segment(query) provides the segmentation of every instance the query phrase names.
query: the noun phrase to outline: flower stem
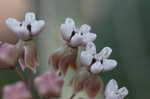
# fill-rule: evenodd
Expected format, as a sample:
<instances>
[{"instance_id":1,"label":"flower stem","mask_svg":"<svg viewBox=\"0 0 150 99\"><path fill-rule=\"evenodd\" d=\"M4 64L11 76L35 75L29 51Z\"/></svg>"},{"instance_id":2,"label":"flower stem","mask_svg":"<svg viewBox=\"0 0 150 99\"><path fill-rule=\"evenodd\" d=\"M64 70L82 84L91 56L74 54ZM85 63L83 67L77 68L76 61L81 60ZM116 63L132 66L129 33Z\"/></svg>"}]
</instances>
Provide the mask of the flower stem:
<instances>
[{"instance_id":1,"label":"flower stem","mask_svg":"<svg viewBox=\"0 0 150 99\"><path fill-rule=\"evenodd\" d=\"M28 85L29 89L33 88L32 87L32 82L33 78L32 80L33 77L33 73L30 69L29 72Z\"/></svg>"},{"instance_id":2,"label":"flower stem","mask_svg":"<svg viewBox=\"0 0 150 99\"><path fill-rule=\"evenodd\" d=\"M21 71L20 71L16 66L13 70L16 72L20 80L24 81L25 84L27 84L27 82L24 77Z\"/></svg>"}]
</instances>

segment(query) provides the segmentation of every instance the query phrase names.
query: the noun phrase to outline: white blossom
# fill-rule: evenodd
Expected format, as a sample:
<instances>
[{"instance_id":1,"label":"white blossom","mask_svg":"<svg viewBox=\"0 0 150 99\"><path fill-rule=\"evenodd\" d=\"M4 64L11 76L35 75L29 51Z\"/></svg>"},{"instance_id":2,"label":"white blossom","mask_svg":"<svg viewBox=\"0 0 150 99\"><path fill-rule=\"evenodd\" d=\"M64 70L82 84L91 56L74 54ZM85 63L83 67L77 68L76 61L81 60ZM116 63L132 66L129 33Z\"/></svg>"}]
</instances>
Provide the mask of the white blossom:
<instances>
[{"instance_id":1,"label":"white blossom","mask_svg":"<svg viewBox=\"0 0 150 99\"><path fill-rule=\"evenodd\" d=\"M85 51L82 51L80 56L80 60L83 65L86 66L90 66L94 57L94 56L96 53L96 47L94 43L90 42L86 45L86 47Z\"/></svg>"},{"instance_id":2,"label":"white blossom","mask_svg":"<svg viewBox=\"0 0 150 99\"><path fill-rule=\"evenodd\" d=\"M69 44L70 45L73 47L81 46L85 46L88 42L93 42L96 38L97 37L96 34L90 32L91 28L89 25L85 24L80 27L81 28L76 28L74 20L70 18L68 18L66 19L64 24L61 24L60 28L61 32L61 33L63 40L67 41Z\"/></svg>"},{"instance_id":3,"label":"white blossom","mask_svg":"<svg viewBox=\"0 0 150 99\"><path fill-rule=\"evenodd\" d=\"M36 20L36 17L34 13L33 12L29 12L25 14L25 20L23 21L19 21L13 18L9 18L6 20L6 24L10 30L11 30L17 34L17 36L18 36L24 40L27 40L29 37L34 36L39 34L39 33L45 25L45 21L43 20Z\"/></svg>"},{"instance_id":4,"label":"white blossom","mask_svg":"<svg viewBox=\"0 0 150 99\"><path fill-rule=\"evenodd\" d=\"M90 66L90 71L93 73L100 73L102 71L109 71L113 69L117 66L117 61L112 59L108 59L111 54L112 50L110 47L105 47L98 53L96 53L96 47L94 43L91 42L87 44L85 51L82 51L80 57L81 64L83 64L85 66Z\"/></svg>"},{"instance_id":5,"label":"white blossom","mask_svg":"<svg viewBox=\"0 0 150 99\"><path fill-rule=\"evenodd\" d=\"M128 91L126 87L123 87L119 89L118 86L118 84L117 84L116 80L112 79L113 80L110 80L105 89L105 99L124 99L124 97L126 97L128 95Z\"/></svg>"},{"instance_id":6,"label":"white blossom","mask_svg":"<svg viewBox=\"0 0 150 99\"><path fill-rule=\"evenodd\" d=\"M64 40L69 41L70 40L72 35L75 33L76 29L74 20L70 18L66 18L65 23L63 24L61 24L60 28L62 37Z\"/></svg>"}]
</instances>

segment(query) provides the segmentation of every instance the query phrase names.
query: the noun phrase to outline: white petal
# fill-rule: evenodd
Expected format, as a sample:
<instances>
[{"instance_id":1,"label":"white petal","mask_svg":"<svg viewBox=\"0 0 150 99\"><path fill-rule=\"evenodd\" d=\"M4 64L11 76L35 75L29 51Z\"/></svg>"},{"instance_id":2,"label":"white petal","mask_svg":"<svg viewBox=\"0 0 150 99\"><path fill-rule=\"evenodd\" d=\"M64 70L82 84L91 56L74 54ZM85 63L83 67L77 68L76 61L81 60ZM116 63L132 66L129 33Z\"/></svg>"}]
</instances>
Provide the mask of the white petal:
<instances>
[{"instance_id":1,"label":"white petal","mask_svg":"<svg viewBox=\"0 0 150 99\"><path fill-rule=\"evenodd\" d=\"M68 18L65 20L65 24L61 24L60 28L62 37L64 40L69 41L73 31L75 31L76 27L75 29L75 22L72 20L74 19Z\"/></svg>"},{"instance_id":2,"label":"white petal","mask_svg":"<svg viewBox=\"0 0 150 99\"><path fill-rule=\"evenodd\" d=\"M98 56L97 59L99 56L100 60L101 58L105 59L109 57L111 55L112 51L113 50L109 47L105 47L96 55Z\"/></svg>"},{"instance_id":3,"label":"white petal","mask_svg":"<svg viewBox=\"0 0 150 99\"><path fill-rule=\"evenodd\" d=\"M96 54L96 47L94 43L92 42L88 42L86 46L86 51L87 51L93 54Z\"/></svg>"},{"instance_id":4,"label":"white petal","mask_svg":"<svg viewBox=\"0 0 150 99\"><path fill-rule=\"evenodd\" d=\"M118 91L120 94L122 98L122 99L126 96L128 95L128 89L125 87L123 87L118 90Z\"/></svg>"},{"instance_id":5,"label":"white petal","mask_svg":"<svg viewBox=\"0 0 150 99\"><path fill-rule=\"evenodd\" d=\"M117 61L116 60L108 59L103 59L104 70L102 71L109 71L113 69L117 66Z\"/></svg>"},{"instance_id":6,"label":"white petal","mask_svg":"<svg viewBox=\"0 0 150 99\"><path fill-rule=\"evenodd\" d=\"M27 22L29 24L36 20L36 18L35 13L31 12L27 12L29 13L26 13L25 18L25 22Z\"/></svg>"},{"instance_id":7,"label":"white petal","mask_svg":"<svg viewBox=\"0 0 150 99\"><path fill-rule=\"evenodd\" d=\"M32 29L32 35L34 35L34 36L38 34L43 28L45 25L45 21L43 20L38 20L40 21L35 21L31 24L32 28L31 31Z\"/></svg>"},{"instance_id":8,"label":"white petal","mask_svg":"<svg viewBox=\"0 0 150 99\"><path fill-rule=\"evenodd\" d=\"M112 96L110 95L118 90L118 84L117 84L116 80L112 79L113 80L110 80L106 86L105 91L105 96Z\"/></svg>"},{"instance_id":9,"label":"white petal","mask_svg":"<svg viewBox=\"0 0 150 99\"><path fill-rule=\"evenodd\" d=\"M94 63L91 67L90 70L90 71L95 74L100 73L103 69L103 65L99 62Z\"/></svg>"},{"instance_id":10,"label":"white petal","mask_svg":"<svg viewBox=\"0 0 150 99\"><path fill-rule=\"evenodd\" d=\"M6 20L6 24L8 28L14 32L20 32L20 24L22 23L13 18L9 18Z\"/></svg>"},{"instance_id":11,"label":"white petal","mask_svg":"<svg viewBox=\"0 0 150 99\"><path fill-rule=\"evenodd\" d=\"M86 33L88 34L84 34L84 43L87 44L89 42L93 42L97 37L97 35L93 33Z\"/></svg>"},{"instance_id":12,"label":"white petal","mask_svg":"<svg viewBox=\"0 0 150 99\"><path fill-rule=\"evenodd\" d=\"M85 51L82 51L80 57L80 61L82 65L86 66L90 66L92 62L93 58L93 55L92 54Z\"/></svg>"},{"instance_id":13,"label":"white petal","mask_svg":"<svg viewBox=\"0 0 150 99\"><path fill-rule=\"evenodd\" d=\"M83 24L80 28L81 32L85 33L89 33L91 29L91 27L89 25L85 24Z\"/></svg>"},{"instance_id":14,"label":"white petal","mask_svg":"<svg viewBox=\"0 0 150 99\"><path fill-rule=\"evenodd\" d=\"M80 46L83 40L83 37L81 35L77 34L75 34L72 38L70 42L70 45L74 47Z\"/></svg>"},{"instance_id":15,"label":"white petal","mask_svg":"<svg viewBox=\"0 0 150 99\"><path fill-rule=\"evenodd\" d=\"M71 18L66 18L65 23L66 24L71 26L75 26L75 23L73 19Z\"/></svg>"}]
</instances>

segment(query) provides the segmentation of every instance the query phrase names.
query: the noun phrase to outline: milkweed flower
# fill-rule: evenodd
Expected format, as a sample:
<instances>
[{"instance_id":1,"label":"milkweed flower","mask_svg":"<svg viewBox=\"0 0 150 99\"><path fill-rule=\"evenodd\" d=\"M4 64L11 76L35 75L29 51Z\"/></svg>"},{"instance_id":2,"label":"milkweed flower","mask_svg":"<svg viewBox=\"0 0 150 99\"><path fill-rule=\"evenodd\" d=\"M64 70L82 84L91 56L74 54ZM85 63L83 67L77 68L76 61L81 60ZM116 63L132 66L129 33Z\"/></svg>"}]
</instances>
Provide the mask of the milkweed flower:
<instances>
[{"instance_id":1,"label":"milkweed flower","mask_svg":"<svg viewBox=\"0 0 150 99\"><path fill-rule=\"evenodd\" d=\"M23 46L22 57L19 58L19 62L22 68L23 69L27 68L26 67L30 69L35 72L36 70L37 65L38 67L38 62L36 46L34 41L33 38L34 37L38 35L39 35L39 34L45 25L45 21L43 20L36 20L36 17L34 13L33 12L29 12L25 14L25 20L21 22L22 21L19 21L13 18L9 18L6 20L6 24L9 29L16 33L16 34L19 38L21 42L23 42L21 46Z\"/></svg>"},{"instance_id":2,"label":"milkweed flower","mask_svg":"<svg viewBox=\"0 0 150 99\"><path fill-rule=\"evenodd\" d=\"M111 48L107 47L106 47L100 51L97 55L96 51L96 47L94 43L90 42L86 45L85 51L82 51L80 57L80 61L83 66L82 66L80 70L73 79L72 83L75 93L78 93L80 91L85 90L89 97L89 99L94 99L96 96L98 92L102 91L103 87L103 83L101 79L98 74L102 71L107 71L111 70L116 67L117 63L115 60L108 59L112 51Z\"/></svg>"},{"instance_id":3,"label":"milkweed flower","mask_svg":"<svg viewBox=\"0 0 150 99\"><path fill-rule=\"evenodd\" d=\"M58 97L61 96L61 92L63 85L64 82L62 78L51 72L47 72L45 73L40 76L36 78L35 78L34 82L35 86L38 91L38 93L42 96L54 97Z\"/></svg>"},{"instance_id":4,"label":"milkweed flower","mask_svg":"<svg viewBox=\"0 0 150 99\"><path fill-rule=\"evenodd\" d=\"M55 51L50 57L49 60L49 64L51 64L57 72L58 71L59 71L63 73L64 74L66 74L67 70L69 66L69 65L75 70L77 69L76 62L77 55L78 51L78 47L80 46L84 46L89 42L91 42L95 40L97 36L95 35L97 34L93 33L90 32L91 28L89 25L85 24L80 27L81 28L76 28L74 20L70 18L68 18L66 19L64 24L61 24L60 28L61 32L62 39L66 42L64 46Z\"/></svg>"},{"instance_id":5,"label":"milkweed flower","mask_svg":"<svg viewBox=\"0 0 150 99\"><path fill-rule=\"evenodd\" d=\"M125 98L128 94L128 91L126 87L123 87L119 89L118 86L117 82L115 82L117 81L113 79L111 80L110 80L106 86L105 91L105 99L124 99L124 96Z\"/></svg>"},{"instance_id":6,"label":"milkweed flower","mask_svg":"<svg viewBox=\"0 0 150 99\"><path fill-rule=\"evenodd\" d=\"M17 83L5 86L3 90L3 98L1 99L32 99L32 97L29 91L26 86L23 82L17 82Z\"/></svg>"},{"instance_id":7,"label":"milkweed flower","mask_svg":"<svg viewBox=\"0 0 150 99\"><path fill-rule=\"evenodd\" d=\"M108 59L112 52L112 49L109 47L105 47L98 53L96 53L96 48L94 43L90 42L91 43L88 43L85 51L81 52L81 54L80 59L82 64L86 66L89 66L90 70L92 73L96 73L96 74L101 72L102 71L109 71L113 69L117 66L117 61L112 59Z\"/></svg>"}]
</instances>

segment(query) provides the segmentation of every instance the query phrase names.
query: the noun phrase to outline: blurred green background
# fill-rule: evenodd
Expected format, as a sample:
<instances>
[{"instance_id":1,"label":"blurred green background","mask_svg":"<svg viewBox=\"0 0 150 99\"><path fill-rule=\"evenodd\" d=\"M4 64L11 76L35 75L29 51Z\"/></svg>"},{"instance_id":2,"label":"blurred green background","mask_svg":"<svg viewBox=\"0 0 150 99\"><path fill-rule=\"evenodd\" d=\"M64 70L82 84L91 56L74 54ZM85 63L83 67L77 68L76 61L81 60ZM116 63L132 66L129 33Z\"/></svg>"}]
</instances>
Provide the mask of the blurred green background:
<instances>
[{"instance_id":1,"label":"blurred green background","mask_svg":"<svg viewBox=\"0 0 150 99\"><path fill-rule=\"evenodd\" d=\"M118 60L118 67L111 72L102 73L101 75L106 85L109 80L113 78L117 80L120 86L126 86L129 90L129 94L125 99L149 99L150 97L150 46L149 44L150 40L149 35L150 37L150 0L32 0L32 2L28 1L32 8L26 11L35 11L40 19L41 18L46 19L46 26L44 31L37 39L40 56L40 60L41 64L39 70L44 71L49 67L47 63L49 55L57 48L63 44L60 36L60 32L59 28L60 24L64 22L65 18L70 17L76 21L78 26L82 24L88 24L92 26L92 32L97 33L98 37L95 42L97 46L97 50L99 50L106 46L112 47L113 51L111 58ZM6 82L15 81L15 79L9 75L14 73L4 71L0 73L0 83L1 85Z\"/></svg>"}]
</instances>

